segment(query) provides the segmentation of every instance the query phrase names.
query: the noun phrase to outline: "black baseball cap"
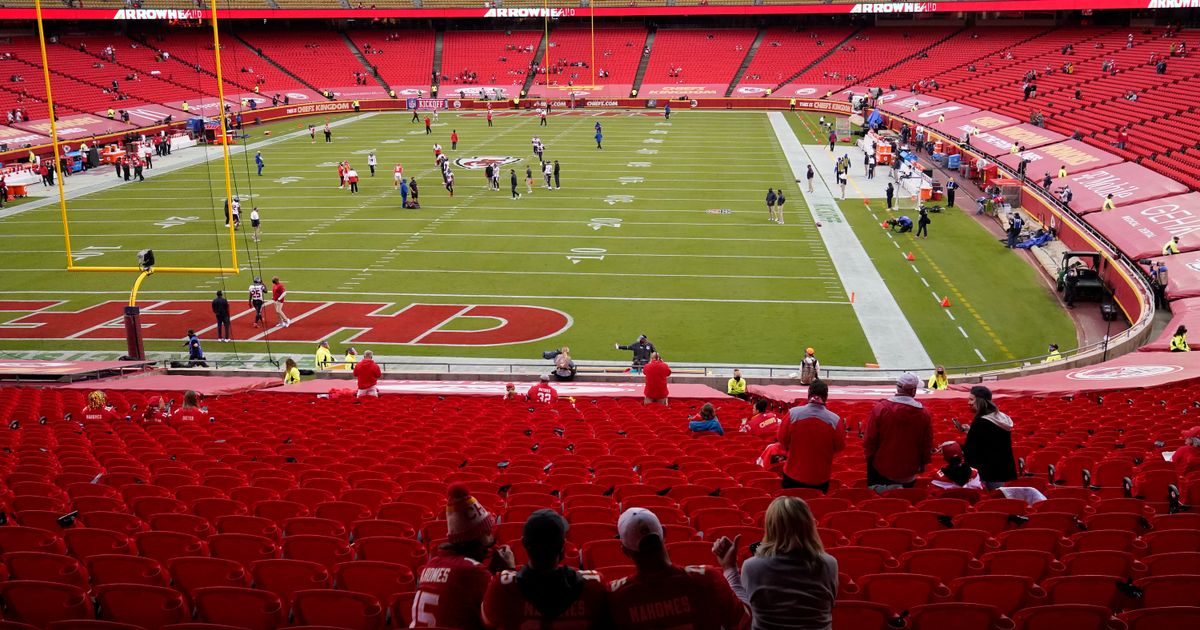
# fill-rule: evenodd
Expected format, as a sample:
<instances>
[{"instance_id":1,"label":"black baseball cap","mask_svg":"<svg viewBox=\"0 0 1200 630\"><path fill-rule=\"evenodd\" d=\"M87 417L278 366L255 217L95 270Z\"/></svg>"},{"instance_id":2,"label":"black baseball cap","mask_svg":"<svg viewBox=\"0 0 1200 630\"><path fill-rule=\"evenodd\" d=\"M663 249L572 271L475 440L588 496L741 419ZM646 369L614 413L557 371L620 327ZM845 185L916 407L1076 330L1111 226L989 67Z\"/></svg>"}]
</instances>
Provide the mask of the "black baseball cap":
<instances>
[{"instance_id":1,"label":"black baseball cap","mask_svg":"<svg viewBox=\"0 0 1200 630\"><path fill-rule=\"evenodd\" d=\"M549 509L541 509L532 513L523 526L522 540L527 549L531 547L561 549L565 544L565 538L570 524L558 513Z\"/></svg>"}]
</instances>

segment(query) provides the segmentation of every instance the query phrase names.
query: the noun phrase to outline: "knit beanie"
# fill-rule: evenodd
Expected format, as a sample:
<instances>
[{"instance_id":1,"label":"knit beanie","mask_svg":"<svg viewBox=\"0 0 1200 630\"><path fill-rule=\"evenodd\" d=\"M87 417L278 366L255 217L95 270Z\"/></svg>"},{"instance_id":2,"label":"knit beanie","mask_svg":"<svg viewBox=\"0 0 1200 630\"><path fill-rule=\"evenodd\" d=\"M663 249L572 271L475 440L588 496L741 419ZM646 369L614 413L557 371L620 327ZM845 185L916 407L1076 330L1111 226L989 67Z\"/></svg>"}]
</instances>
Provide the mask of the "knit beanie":
<instances>
[{"instance_id":1,"label":"knit beanie","mask_svg":"<svg viewBox=\"0 0 1200 630\"><path fill-rule=\"evenodd\" d=\"M467 542L480 539L491 534L496 519L470 493L466 485L461 483L456 483L449 486L448 491L447 508L448 542L453 544Z\"/></svg>"}]
</instances>

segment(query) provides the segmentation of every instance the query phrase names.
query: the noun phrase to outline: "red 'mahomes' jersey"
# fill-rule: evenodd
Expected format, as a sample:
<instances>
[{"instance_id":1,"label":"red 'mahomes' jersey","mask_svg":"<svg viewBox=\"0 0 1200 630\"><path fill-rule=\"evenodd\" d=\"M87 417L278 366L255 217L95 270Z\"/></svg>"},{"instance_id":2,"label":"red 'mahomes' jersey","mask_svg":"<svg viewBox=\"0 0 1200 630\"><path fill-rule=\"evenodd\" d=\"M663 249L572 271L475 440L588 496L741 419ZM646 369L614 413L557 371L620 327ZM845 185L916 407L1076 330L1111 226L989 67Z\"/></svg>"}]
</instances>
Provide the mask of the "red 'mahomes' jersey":
<instances>
[{"instance_id":1,"label":"red 'mahomes' jersey","mask_svg":"<svg viewBox=\"0 0 1200 630\"><path fill-rule=\"evenodd\" d=\"M671 567L667 570L650 574L637 574L610 583L609 604L610 616L613 627L623 630L657 630L683 628L695 630L735 630L742 627L747 619L745 608L735 595L718 569L704 566Z\"/></svg>"},{"instance_id":2,"label":"red 'mahomes' jersey","mask_svg":"<svg viewBox=\"0 0 1200 630\"><path fill-rule=\"evenodd\" d=\"M545 619L539 610L529 603L522 594L517 582L518 571L504 571L494 577L485 595L482 614L485 627L497 630L589 630L608 626L603 622L607 615L605 587L599 575L592 571L580 571L583 589L578 599L559 616L552 619Z\"/></svg>"},{"instance_id":3,"label":"red 'mahomes' jersey","mask_svg":"<svg viewBox=\"0 0 1200 630\"><path fill-rule=\"evenodd\" d=\"M116 422L118 418L117 414L112 409L104 408L94 409L86 406L81 412L81 418L82 422L87 423L105 422L110 423Z\"/></svg>"},{"instance_id":4,"label":"red 'mahomes' jersey","mask_svg":"<svg viewBox=\"0 0 1200 630\"><path fill-rule=\"evenodd\" d=\"M466 630L481 630L483 626L480 613L484 596L492 576L485 566L475 560L445 552L439 552L420 571L417 577L419 586L414 598L412 613L412 628L442 627Z\"/></svg>"}]
</instances>

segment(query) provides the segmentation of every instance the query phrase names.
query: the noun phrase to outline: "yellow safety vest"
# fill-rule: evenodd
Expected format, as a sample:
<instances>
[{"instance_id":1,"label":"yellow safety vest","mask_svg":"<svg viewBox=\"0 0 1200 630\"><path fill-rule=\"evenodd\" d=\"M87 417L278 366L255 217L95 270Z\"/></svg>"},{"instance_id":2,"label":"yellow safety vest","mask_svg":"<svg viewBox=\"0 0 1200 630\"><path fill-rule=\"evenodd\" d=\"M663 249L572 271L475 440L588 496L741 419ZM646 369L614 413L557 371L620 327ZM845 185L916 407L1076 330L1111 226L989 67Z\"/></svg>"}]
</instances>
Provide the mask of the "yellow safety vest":
<instances>
[{"instance_id":1,"label":"yellow safety vest","mask_svg":"<svg viewBox=\"0 0 1200 630\"><path fill-rule=\"evenodd\" d=\"M934 390L940 390L947 389L948 385L948 377L944 374L939 375L935 372L928 381L927 388Z\"/></svg>"},{"instance_id":2,"label":"yellow safety vest","mask_svg":"<svg viewBox=\"0 0 1200 630\"><path fill-rule=\"evenodd\" d=\"M1181 253L1176 242L1172 239L1165 244L1162 250L1162 255L1169 255Z\"/></svg>"},{"instance_id":3,"label":"yellow safety vest","mask_svg":"<svg viewBox=\"0 0 1200 630\"><path fill-rule=\"evenodd\" d=\"M1102 210L1106 211L1115 209L1115 204L1112 199L1106 198L1103 205Z\"/></svg>"},{"instance_id":4,"label":"yellow safety vest","mask_svg":"<svg viewBox=\"0 0 1200 630\"><path fill-rule=\"evenodd\" d=\"M291 384L300 382L300 373L298 369L294 367L286 371L284 378L284 384Z\"/></svg>"},{"instance_id":5,"label":"yellow safety vest","mask_svg":"<svg viewBox=\"0 0 1200 630\"><path fill-rule=\"evenodd\" d=\"M1169 348L1171 352L1190 352L1190 347L1186 340L1186 335L1176 335L1172 337Z\"/></svg>"},{"instance_id":6,"label":"yellow safety vest","mask_svg":"<svg viewBox=\"0 0 1200 630\"><path fill-rule=\"evenodd\" d=\"M323 347L319 347L316 352L314 363L317 370L330 369L334 361L332 354L329 349Z\"/></svg>"},{"instance_id":7,"label":"yellow safety vest","mask_svg":"<svg viewBox=\"0 0 1200 630\"><path fill-rule=\"evenodd\" d=\"M727 393L734 396L738 395L745 394L747 382L743 377L741 380L732 378L728 380L727 387Z\"/></svg>"},{"instance_id":8,"label":"yellow safety vest","mask_svg":"<svg viewBox=\"0 0 1200 630\"><path fill-rule=\"evenodd\" d=\"M181 108L185 113L189 111L189 104L185 101L181 104Z\"/></svg>"},{"instance_id":9,"label":"yellow safety vest","mask_svg":"<svg viewBox=\"0 0 1200 630\"><path fill-rule=\"evenodd\" d=\"M1062 360L1062 357L1058 350L1054 350L1044 359L1043 363L1047 363Z\"/></svg>"}]
</instances>

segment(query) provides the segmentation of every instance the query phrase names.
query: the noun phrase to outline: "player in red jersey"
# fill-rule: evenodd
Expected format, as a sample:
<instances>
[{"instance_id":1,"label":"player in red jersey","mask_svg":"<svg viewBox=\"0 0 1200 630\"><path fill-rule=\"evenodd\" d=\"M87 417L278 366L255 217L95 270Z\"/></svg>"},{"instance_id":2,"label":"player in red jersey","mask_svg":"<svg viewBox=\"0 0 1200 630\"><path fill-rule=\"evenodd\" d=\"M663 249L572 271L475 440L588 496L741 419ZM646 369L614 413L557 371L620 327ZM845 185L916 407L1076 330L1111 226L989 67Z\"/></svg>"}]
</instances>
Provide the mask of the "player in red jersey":
<instances>
[{"instance_id":1,"label":"player in red jersey","mask_svg":"<svg viewBox=\"0 0 1200 630\"><path fill-rule=\"evenodd\" d=\"M197 392L189 390L184 393L182 406L171 415L171 423L209 422L211 418L210 414L203 408L199 405L200 396Z\"/></svg>"},{"instance_id":2,"label":"player in red jersey","mask_svg":"<svg viewBox=\"0 0 1200 630\"><path fill-rule=\"evenodd\" d=\"M97 390L88 394L87 403L81 412L81 421L86 424L90 423L103 422L111 423L116 422L119 418L117 414L113 408L107 404L107 400L105 394L101 391Z\"/></svg>"},{"instance_id":3,"label":"player in red jersey","mask_svg":"<svg viewBox=\"0 0 1200 630\"><path fill-rule=\"evenodd\" d=\"M618 530L624 553L631 558L637 569L635 575L614 581L610 584L609 605L612 627L622 630L658 630L666 628L689 628L695 630L734 630L742 627L749 620L745 608L732 591L719 569L703 566L680 567L672 565L663 540L663 528L657 517L650 511L643 508L632 508L623 512L618 521Z\"/></svg>"},{"instance_id":4,"label":"player in red jersey","mask_svg":"<svg viewBox=\"0 0 1200 630\"><path fill-rule=\"evenodd\" d=\"M394 188L398 189L403 178L403 167L401 164L397 163L394 168Z\"/></svg>"},{"instance_id":5,"label":"player in red jersey","mask_svg":"<svg viewBox=\"0 0 1200 630\"><path fill-rule=\"evenodd\" d=\"M748 432L756 436L773 438L777 435L779 426L782 422L778 416L773 412L767 411L768 403L766 399L760 399L755 404L755 409L756 413L748 419L744 420L739 430L741 432Z\"/></svg>"},{"instance_id":6,"label":"player in red jersey","mask_svg":"<svg viewBox=\"0 0 1200 630\"><path fill-rule=\"evenodd\" d=\"M339 189L345 189L345 180L346 176L347 168L345 164L340 161L337 165L337 169L339 181Z\"/></svg>"},{"instance_id":7,"label":"player in red jersey","mask_svg":"<svg viewBox=\"0 0 1200 630\"><path fill-rule=\"evenodd\" d=\"M549 375L542 375L539 382L530 388L526 395L527 401L546 404L554 404L558 399L558 393L549 383Z\"/></svg>"},{"instance_id":8,"label":"player in red jersey","mask_svg":"<svg viewBox=\"0 0 1200 630\"><path fill-rule=\"evenodd\" d=\"M522 542L529 555L529 563L518 571L503 571L493 578L483 601L482 616L486 627L498 630L522 630L529 628L544 630L583 630L606 628L606 591L599 575L592 571L579 571L560 564L563 558L568 524L562 516L552 510L544 509L533 513L524 524Z\"/></svg>"},{"instance_id":9,"label":"player in red jersey","mask_svg":"<svg viewBox=\"0 0 1200 630\"><path fill-rule=\"evenodd\" d=\"M411 628L439 627L466 630L480 630L484 627L481 617L481 607L485 593L495 571L515 568L512 551L506 546L497 547L491 555L489 566L485 563L496 544L492 534L495 518L471 495L463 483L455 483L448 488L447 517L448 540L418 573L418 589L414 596Z\"/></svg>"}]
</instances>

